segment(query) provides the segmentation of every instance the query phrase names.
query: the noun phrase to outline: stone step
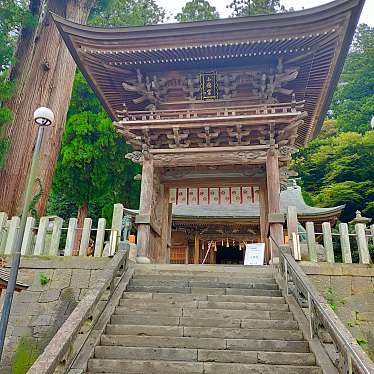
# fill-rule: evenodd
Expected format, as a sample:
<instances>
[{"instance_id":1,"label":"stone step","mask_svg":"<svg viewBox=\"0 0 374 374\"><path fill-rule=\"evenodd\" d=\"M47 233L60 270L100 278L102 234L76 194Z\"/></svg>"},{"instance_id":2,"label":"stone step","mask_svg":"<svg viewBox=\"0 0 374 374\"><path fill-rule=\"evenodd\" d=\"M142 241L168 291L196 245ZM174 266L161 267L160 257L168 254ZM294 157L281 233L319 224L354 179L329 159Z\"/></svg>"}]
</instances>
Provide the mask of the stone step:
<instances>
[{"instance_id":1,"label":"stone step","mask_svg":"<svg viewBox=\"0 0 374 374\"><path fill-rule=\"evenodd\" d=\"M149 347L172 348L213 349L249 351L287 352L304 353L309 351L309 344L305 341L264 340L242 339L201 338L191 337L155 336L143 336L125 335L105 334L101 336L101 345L114 346Z\"/></svg>"},{"instance_id":2,"label":"stone step","mask_svg":"<svg viewBox=\"0 0 374 374\"><path fill-rule=\"evenodd\" d=\"M228 275L217 276L214 274L210 275L202 274L178 274L171 273L163 274L144 274L134 274L133 279L140 280L146 280L151 279L155 281L166 281L177 280L186 281L193 280L201 282L222 282L249 283L254 282L275 284L276 282L272 274L263 276L260 274L253 276L238 275L234 274Z\"/></svg>"},{"instance_id":3,"label":"stone step","mask_svg":"<svg viewBox=\"0 0 374 374\"><path fill-rule=\"evenodd\" d=\"M259 328L287 329L294 330L298 330L298 325L296 321L290 320L274 320L242 319L238 318L234 319L228 318L202 318L180 317L168 317L160 314L157 318L150 316L144 311L145 314L140 314L118 315L114 314L111 318L111 324L126 324L147 325L174 326L214 327Z\"/></svg>"},{"instance_id":4,"label":"stone step","mask_svg":"<svg viewBox=\"0 0 374 374\"><path fill-rule=\"evenodd\" d=\"M124 299L142 299L158 301L172 300L177 301L207 301L222 302L226 302L267 303L280 303L285 304L285 299L281 296L253 296L231 295L200 295L192 294L170 293L125 292L122 297Z\"/></svg>"},{"instance_id":5,"label":"stone step","mask_svg":"<svg viewBox=\"0 0 374 374\"><path fill-rule=\"evenodd\" d=\"M270 266L254 266L232 265L212 265L190 264L187 265L183 264L135 264L135 274L147 272L164 273L175 273L182 274L186 272L212 274L217 273L230 274L274 274L274 269Z\"/></svg>"},{"instance_id":6,"label":"stone step","mask_svg":"<svg viewBox=\"0 0 374 374\"><path fill-rule=\"evenodd\" d=\"M138 292L163 293L161 292L170 293L197 294L212 295L232 295L255 296L281 296L281 290L255 289L251 289L229 288L215 288L195 287L157 286L159 285L147 286L135 286L131 285L126 289L130 292Z\"/></svg>"},{"instance_id":7,"label":"stone step","mask_svg":"<svg viewBox=\"0 0 374 374\"><path fill-rule=\"evenodd\" d=\"M92 373L106 373L117 374L121 373L132 374L146 373L169 374L183 373L210 374L246 374L250 373L255 374L322 374L321 369L311 366L272 365L256 364L211 363L176 361L139 360L126 360L104 359L90 359L88 363L88 371Z\"/></svg>"},{"instance_id":8,"label":"stone step","mask_svg":"<svg viewBox=\"0 0 374 374\"><path fill-rule=\"evenodd\" d=\"M233 318L252 319L275 320L292 320L293 316L291 312L284 311L246 310L209 309L183 308L176 308L154 307L151 305L146 310L146 314L155 318L160 316L177 317L209 318ZM126 315L137 314L144 314L145 310L136 307L118 306L115 311L115 314L122 314Z\"/></svg>"},{"instance_id":9,"label":"stone step","mask_svg":"<svg viewBox=\"0 0 374 374\"><path fill-rule=\"evenodd\" d=\"M149 300L121 299L119 305L124 306L131 308L143 308L147 309L154 308L187 308L210 309L219 309L242 310L269 310L288 311L289 309L288 304L270 303L251 303L229 302L198 301L168 301L166 300L161 302L159 301Z\"/></svg>"},{"instance_id":10,"label":"stone step","mask_svg":"<svg viewBox=\"0 0 374 374\"><path fill-rule=\"evenodd\" d=\"M289 340L294 341L303 340L302 332L298 330L284 330L236 328L211 327L169 326L147 325L126 325L122 324L118 325L108 324L106 328L106 334L113 335L127 335L162 336L176 336L211 338L234 339L240 339L245 338L249 339L272 340Z\"/></svg>"},{"instance_id":11,"label":"stone step","mask_svg":"<svg viewBox=\"0 0 374 374\"><path fill-rule=\"evenodd\" d=\"M123 359L128 360L136 358L138 360L154 360L177 361L188 361L238 363L282 365L306 365L310 366L315 365L315 356L311 353L268 352L248 351L209 350L204 349L168 348L140 347L106 346L99 346L95 348L95 358L114 359Z\"/></svg>"},{"instance_id":12,"label":"stone step","mask_svg":"<svg viewBox=\"0 0 374 374\"><path fill-rule=\"evenodd\" d=\"M157 286L168 287L179 287L177 288L187 287L196 288L194 287L203 288L228 288L251 289L259 289L278 290L279 288L277 284L273 283L262 283L259 281L249 282L234 282L230 281L224 282L207 281L187 280L174 279L168 280L160 280L154 279L151 277L147 279L141 279L135 278L130 280L130 286L153 286L157 283Z\"/></svg>"}]
</instances>

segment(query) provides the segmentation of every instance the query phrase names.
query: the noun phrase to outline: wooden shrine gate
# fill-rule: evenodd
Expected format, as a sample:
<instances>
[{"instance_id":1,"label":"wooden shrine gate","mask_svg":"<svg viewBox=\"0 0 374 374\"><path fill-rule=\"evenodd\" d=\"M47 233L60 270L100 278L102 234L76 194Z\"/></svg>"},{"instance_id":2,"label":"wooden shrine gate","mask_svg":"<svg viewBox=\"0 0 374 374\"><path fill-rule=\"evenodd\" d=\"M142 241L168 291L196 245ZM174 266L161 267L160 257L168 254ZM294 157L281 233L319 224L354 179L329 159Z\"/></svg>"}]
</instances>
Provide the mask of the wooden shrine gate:
<instances>
[{"instance_id":1,"label":"wooden shrine gate","mask_svg":"<svg viewBox=\"0 0 374 374\"><path fill-rule=\"evenodd\" d=\"M135 151L127 156L133 161L142 163L140 211L136 220L138 225L138 242L140 254L156 262L168 262L171 219L169 201L170 187L207 188L218 186L259 186L260 204L261 240L265 241L269 234L278 245L283 243L283 216L280 212L279 196L281 188L286 185L291 154L318 134L346 56L364 0L339 0L314 9L292 13L253 17L243 17L194 23L166 24L129 28L114 28L105 30L78 25L53 15L55 22L76 62L117 127Z\"/></svg>"}]
</instances>

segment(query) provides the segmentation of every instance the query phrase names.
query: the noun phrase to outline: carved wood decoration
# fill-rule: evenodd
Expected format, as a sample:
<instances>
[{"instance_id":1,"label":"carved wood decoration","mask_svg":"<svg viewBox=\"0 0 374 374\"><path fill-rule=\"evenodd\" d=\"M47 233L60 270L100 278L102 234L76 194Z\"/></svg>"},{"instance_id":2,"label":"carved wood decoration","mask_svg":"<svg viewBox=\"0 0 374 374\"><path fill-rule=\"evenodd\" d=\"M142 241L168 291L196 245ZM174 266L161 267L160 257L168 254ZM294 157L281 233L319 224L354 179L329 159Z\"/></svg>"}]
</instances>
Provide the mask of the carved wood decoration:
<instances>
[{"instance_id":1,"label":"carved wood decoration","mask_svg":"<svg viewBox=\"0 0 374 374\"><path fill-rule=\"evenodd\" d=\"M215 73L203 73L196 71L172 71L167 73L155 72L142 72L138 67L127 81L122 82L122 86L125 91L137 94L131 101L137 105L137 110L147 110L151 111L165 107L170 103L176 102L205 100L222 98L232 100L244 97L248 103L276 103L280 101L278 97L280 93L289 103L295 90L285 87L298 77L299 67L290 67L284 68L283 59L279 57L277 66L272 65L262 68L248 68L237 71L228 70ZM132 106L127 102L123 103L126 108ZM132 116L130 111L127 116Z\"/></svg>"}]
</instances>

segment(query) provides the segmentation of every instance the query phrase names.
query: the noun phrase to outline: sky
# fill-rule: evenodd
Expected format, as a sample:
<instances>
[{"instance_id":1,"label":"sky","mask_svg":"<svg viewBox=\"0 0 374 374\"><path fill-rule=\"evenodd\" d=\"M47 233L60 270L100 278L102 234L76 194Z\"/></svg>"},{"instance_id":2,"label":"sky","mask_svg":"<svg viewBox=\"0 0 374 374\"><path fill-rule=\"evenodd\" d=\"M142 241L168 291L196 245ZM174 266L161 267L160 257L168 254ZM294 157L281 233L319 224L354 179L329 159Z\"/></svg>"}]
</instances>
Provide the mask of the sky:
<instances>
[{"instance_id":1,"label":"sky","mask_svg":"<svg viewBox=\"0 0 374 374\"><path fill-rule=\"evenodd\" d=\"M292 7L296 10L299 10L303 8L309 8L324 4L332 1L330 0L281 0L281 4L288 8ZM172 15L170 18L170 22L174 22L174 15L177 14L188 0L156 0L156 3L161 6L165 9L168 15ZM374 26L374 0L366 0L366 2L360 19L360 23L366 23L371 26ZM226 8L226 5L230 3L230 0L209 0L210 4L216 7L222 19L230 15L230 10Z\"/></svg>"}]
</instances>

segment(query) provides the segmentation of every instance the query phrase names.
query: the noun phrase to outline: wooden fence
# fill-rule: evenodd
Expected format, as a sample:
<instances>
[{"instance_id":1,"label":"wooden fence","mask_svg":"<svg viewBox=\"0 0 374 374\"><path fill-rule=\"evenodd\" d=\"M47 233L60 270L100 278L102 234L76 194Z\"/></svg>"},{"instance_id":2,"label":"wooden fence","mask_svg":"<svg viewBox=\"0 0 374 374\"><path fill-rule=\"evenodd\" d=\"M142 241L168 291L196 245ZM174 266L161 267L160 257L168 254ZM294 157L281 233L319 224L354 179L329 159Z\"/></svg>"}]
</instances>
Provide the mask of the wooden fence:
<instances>
[{"instance_id":1,"label":"wooden fence","mask_svg":"<svg viewBox=\"0 0 374 374\"><path fill-rule=\"evenodd\" d=\"M352 223L354 230L349 233L349 227L347 223L338 223L333 233L330 222L324 222L318 226L312 222L306 222L305 227L305 232L300 231L297 218L296 207L290 206L287 213L287 226L289 242L294 258L297 260L305 259L303 255L303 247L307 249L307 256L309 261L316 262L321 261L318 255L322 252L325 261L329 263L335 263L338 251L342 263L352 263L352 250L354 246L358 253L358 262L364 264L368 264L373 261L370 257L369 248L370 244L374 245L374 224L368 225L364 223ZM359 212L356 221L364 221Z\"/></svg>"},{"instance_id":2,"label":"wooden fence","mask_svg":"<svg viewBox=\"0 0 374 374\"><path fill-rule=\"evenodd\" d=\"M107 228L107 223L105 218L99 218L96 228L92 227L92 218L87 218L84 220L83 227L77 227L78 222L77 218L70 218L64 227L64 221L61 217L53 216L41 217L38 226L34 217L28 217L23 237L21 251L22 255L35 256L71 256L79 251L79 256L88 256L90 247L93 256L97 257L113 255L121 236L122 224L124 211L122 204L115 204L113 212L112 225ZM10 255L14 252L20 223L20 217L16 216L9 218L6 213L0 211L0 255ZM77 233L81 230L81 238L78 244L76 242Z\"/></svg>"}]
</instances>

